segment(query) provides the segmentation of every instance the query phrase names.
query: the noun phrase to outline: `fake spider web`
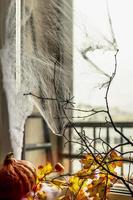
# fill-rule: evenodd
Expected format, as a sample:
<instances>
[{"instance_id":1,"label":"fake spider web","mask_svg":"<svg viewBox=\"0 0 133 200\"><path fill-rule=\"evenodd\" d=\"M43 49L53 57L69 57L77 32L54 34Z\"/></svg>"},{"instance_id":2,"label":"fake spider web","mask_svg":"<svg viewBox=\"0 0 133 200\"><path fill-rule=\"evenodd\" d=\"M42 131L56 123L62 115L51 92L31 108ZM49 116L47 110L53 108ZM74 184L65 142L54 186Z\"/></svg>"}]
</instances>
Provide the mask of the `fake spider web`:
<instances>
[{"instance_id":1,"label":"fake spider web","mask_svg":"<svg viewBox=\"0 0 133 200\"><path fill-rule=\"evenodd\" d=\"M82 25L74 24L71 15L72 12L78 14L71 6L68 1L44 0L23 0L21 11L21 46L20 51L21 65L16 67L16 53L17 49L16 38L16 22L15 18L16 14L16 1L12 0L8 12L6 23L6 35L5 46L3 47L1 57L3 69L4 87L6 91L8 101L8 105L10 125L10 132L13 149L16 157L20 159L23 145L23 132L26 118L32 113L34 105L36 106L41 115L42 115L48 126L54 134L62 135L68 121L72 119L72 113L71 108L73 108L75 100L73 99L72 88L73 73L72 66L72 40L70 36L70 27L72 30L72 24L78 28ZM81 46L80 50L82 58L87 61L89 67L95 69L99 74L106 75L87 55L87 51L93 52L97 49L110 50L116 50L116 44L110 19L108 12L106 12L103 20L105 20L108 25L108 34L101 33L92 28L90 24L90 21L86 20L82 24L86 30L87 40L83 37L78 47L76 46L79 52L79 46ZM20 83L20 88L16 92L16 85ZM17 75L20 77L19 83ZM102 1L104 6L105 2L106 1ZM87 92L87 85L85 89ZM19 71L21 73L15 73Z\"/></svg>"}]
</instances>

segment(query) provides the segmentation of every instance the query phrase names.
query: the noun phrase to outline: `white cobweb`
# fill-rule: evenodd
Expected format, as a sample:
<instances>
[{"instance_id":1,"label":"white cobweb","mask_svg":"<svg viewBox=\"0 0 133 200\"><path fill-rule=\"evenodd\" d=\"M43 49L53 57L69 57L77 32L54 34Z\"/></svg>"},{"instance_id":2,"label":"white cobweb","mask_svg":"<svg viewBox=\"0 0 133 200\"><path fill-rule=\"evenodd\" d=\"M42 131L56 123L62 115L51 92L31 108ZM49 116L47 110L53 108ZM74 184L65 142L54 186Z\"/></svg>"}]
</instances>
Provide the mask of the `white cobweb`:
<instances>
[{"instance_id":1,"label":"white cobweb","mask_svg":"<svg viewBox=\"0 0 133 200\"><path fill-rule=\"evenodd\" d=\"M99 1L95 0L94 1L90 0L84 0L84 4L79 0L75 0L74 5L76 12L74 16L74 35L75 33L74 42L75 46L74 47L74 72L75 76L74 83L75 92L74 95L76 99L77 105L80 104L80 108L85 107L83 104L94 106L96 104L104 106L105 100L104 102L105 89L99 90L104 84L108 82L110 76L111 76L114 69L114 55L118 49L114 31L113 30L113 26L111 18L110 5L107 0L103 0ZM99 95L99 104L95 100ZM79 90L82 90L81 95L79 95ZM94 104L92 103L94 99Z\"/></svg>"},{"instance_id":2,"label":"white cobweb","mask_svg":"<svg viewBox=\"0 0 133 200\"><path fill-rule=\"evenodd\" d=\"M72 114L70 110L66 109L64 114L64 110L68 105L69 109L73 105L69 101L72 97L72 50L71 52L72 40L70 37L69 32L72 22L71 14L72 10L69 1L48 0L23 0L22 8L21 37L21 82L19 91L16 91L16 80L17 82L16 72L17 68L16 63L16 22L15 18L16 14L15 4L15 0L12 0L8 11L6 23L6 36L5 45L2 50L1 56L3 71L4 87L6 91L8 102L11 141L14 153L17 158L21 157L23 142L23 132L26 118L33 112L33 106L36 106L41 114L43 116L49 127L54 134L61 135L68 121L68 120L64 115L66 114L70 120ZM82 53L85 52L85 48L89 48L89 51L93 51L97 49L116 50L116 45L108 13L105 17L108 21L109 31L112 39L105 38L104 34L96 31L85 21L85 25L87 23L87 42L83 46L83 40L81 45ZM89 66L95 68L98 73L103 73L89 59ZM87 85L85 89L87 92Z\"/></svg>"}]
</instances>

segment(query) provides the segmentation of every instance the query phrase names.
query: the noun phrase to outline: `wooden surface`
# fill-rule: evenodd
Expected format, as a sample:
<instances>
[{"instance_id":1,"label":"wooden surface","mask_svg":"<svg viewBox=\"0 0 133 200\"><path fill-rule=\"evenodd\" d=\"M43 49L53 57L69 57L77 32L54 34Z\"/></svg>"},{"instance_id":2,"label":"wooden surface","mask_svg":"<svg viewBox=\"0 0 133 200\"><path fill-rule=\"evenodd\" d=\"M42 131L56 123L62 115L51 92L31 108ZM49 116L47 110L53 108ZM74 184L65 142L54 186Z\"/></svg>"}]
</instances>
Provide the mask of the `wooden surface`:
<instances>
[{"instance_id":1,"label":"wooden surface","mask_svg":"<svg viewBox=\"0 0 133 200\"><path fill-rule=\"evenodd\" d=\"M133 200L133 197L123 194L111 193L108 195L108 200Z\"/></svg>"}]
</instances>

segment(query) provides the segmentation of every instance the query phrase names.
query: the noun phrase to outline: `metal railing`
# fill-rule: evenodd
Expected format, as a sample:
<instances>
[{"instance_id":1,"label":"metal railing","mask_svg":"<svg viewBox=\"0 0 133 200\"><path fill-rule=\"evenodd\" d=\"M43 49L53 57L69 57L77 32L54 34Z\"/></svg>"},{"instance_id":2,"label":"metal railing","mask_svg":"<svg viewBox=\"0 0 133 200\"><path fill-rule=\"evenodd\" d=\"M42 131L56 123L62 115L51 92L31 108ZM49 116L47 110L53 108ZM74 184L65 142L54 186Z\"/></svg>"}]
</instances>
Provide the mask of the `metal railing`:
<instances>
[{"instance_id":1,"label":"metal railing","mask_svg":"<svg viewBox=\"0 0 133 200\"><path fill-rule=\"evenodd\" d=\"M119 144L124 142L123 138L114 131L111 124L109 122L108 124L104 122L76 122L72 124L74 125L74 127L79 130L77 131L82 131L84 128L86 131L86 135L94 139L94 144L93 142L94 148L94 149L99 145L100 145L97 140L96 142L95 139L97 137L97 133L99 130L100 129L104 129L104 140L109 144L117 145L119 142ZM70 142L67 146L67 151L64 151L64 147L63 143L65 143L65 141L63 137L58 137L57 142L57 151L59 151L54 153L58 154L59 161L63 161L63 159L68 159L69 163L69 172L72 172L72 164L71 159L78 159L83 156L82 155L78 155L78 153L74 152L73 149L74 144ZM49 131L47 127L45 121L44 123L44 134L45 142L40 144L36 143L37 144L27 144L24 137L23 159L24 157L25 159L25 153L28 151L32 151L42 149L46 150L43 152L48 155L45 156L51 157L51 161L52 160L52 156L51 149L52 146L49 135ZM128 132L128 130L132 130L132 132L130 132L130 136L133 136L133 122L116 122L115 125L122 133L126 135ZM68 136L69 140L72 140L73 134L73 129L70 125L68 128ZM40 115L33 115L28 118L39 118L43 120L41 116L40 118ZM125 150L123 146L121 146L119 150L119 151L123 153ZM121 171L121 175L125 174L124 173L124 169L122 166ZM82 149L82 142L80 148ZM113 143L112 141L113 139Z\"/></svg>"},{"instance_id":2,"label":"metal railing","mask_svg":"<svg viewBox=\"0 0 133 200\"><path fill-rule=\"evenodd\" d=\"M104 129L104 140L110 145L114 145L121 144L124 142L123 137L115 132L111 124L110 123L102 122L77 122L73 124L76 129L78 129L78 131L82 131L84 128L86 132L87 137L88 136L92 135L91 136L94 140L94 150L98 144L97 140L95 141L97 134L99 131L99 129ZM67 159L70 161L69 164L69 171L71 172L73 171L72 167L72 163L71 160L74 159L82 157L82 155L78 155L78 153L73 152L73 148L74 144L70 142L69 144L68 142L68 149L67 153L65 152L62 153L60 157L62 157L62 159ZM133 126L133 122L115 122L115 125L126 137L126 133L128 138L129 136L129 132L128 134L129 129L132 130L132 133L130 130L130 136L133 136ZM73 128L71 127L69 127L68 136L68 138L71 142L73 135ZM124 152L125 148L121 145L120 149L118 150L122 153ZM121 175L125 174L124 173L124 167L122 167L121 170ZM81 144L81 150L82 148L82 142ZM108 146L107 147L108 149Z\"/></svg>"}]
</instances>

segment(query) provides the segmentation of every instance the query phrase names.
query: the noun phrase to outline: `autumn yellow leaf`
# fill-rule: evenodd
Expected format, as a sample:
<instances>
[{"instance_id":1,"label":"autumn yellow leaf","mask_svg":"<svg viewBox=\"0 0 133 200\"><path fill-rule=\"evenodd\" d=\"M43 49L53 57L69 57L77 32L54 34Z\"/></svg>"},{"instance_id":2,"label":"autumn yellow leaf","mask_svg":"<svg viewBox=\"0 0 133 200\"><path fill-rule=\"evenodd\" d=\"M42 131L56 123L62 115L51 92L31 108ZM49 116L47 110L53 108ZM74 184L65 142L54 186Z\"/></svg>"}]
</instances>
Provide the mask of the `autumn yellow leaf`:
<instances>
[{"instance_id":1,"label":"autumn yellow leaf","mask_svg":"<svg viewBox=\"0 0 133 200\"><path fill-rule=\"evenodd\" d=\"M64 180L57 179L53 179L51 182L55 185L59 187L67 186L68 185L66 181Z\"/></svg>"},{"instance_id":2,"label":"autumn yellow leaf","mask_svg":"<svg viewBox=\"0 0 133 200\"><path fill-rule=\"evenodd\" d=\"M80 161L84 166L84 168L89 168L92 164L94 161L94 159L92 155L90 154L84 154L82 159Z\"/></svg>"},{"instance_id":3,"label":"autumn yellow leaf","mask_svg":"<svg viewBox=\"0 0 133 200\"><path fill-rule=\"evenodd\" d=\"M110 155L112 159L114 159L118 156L117 155L116 151L112 150L114 151L111 151Z\"/></svg>"},{"instance_id":4,"label":"autumn yellow leaf","mask_svg":"<svg viewBox=\"0 0 133 200\"><path fill-rule=\"evenodd\" d=\"M43 191L37 193L38 200L46 200L47 198L47 196L45 192Z\"/></svg>"},{"instance_id":5,"label":"autumn yellow leaf","mask_svg":"<svg viewBox=\"0 0 133 200\"><path fill-rule=\"evenodd\" d=\"M92 173L91 169L83 169L85 168L81 169L81 170L77 172L77 176L81 178L85 178L84 179L89 178L89 175L93 174Z\"/></svg>"},{"instance_id":6,"label":"autumn yellow leaf","mask_svg":"<svg viewBox=\"0 0 133 200\"><path fill-rule=\"evenodd\" d=\"M118 154L116 151L112 151L110 154L111 160L113 161L114 160L115 165L119 167L122 167L123 161L122 162L122 157L119 155Z\"/></svg>"},{"instance_id":7,"label":"autumn yellow leaf","mask_svg":"<svg viewBox=\"0 0 133 200\"><path fill-rule=\"evenodd\" d=\"M80 178L76 176L72 176L71 178L70 176L69 183L69 190L73 192L74 194L78 193L81 188L81 187L83 183L83 179L80 179Z\"/></svg>"},{"instance_id":8,"label":"autumn yellow leaf","mask_svg":"<svg viewBox=\"0 0 133 200\"><path fill-rule=\"evenodd\" d=\"M32 196L27 196L26 199L29 200L34 200ZM23 199L22 198L22 200L23 200Z\"/></svg>"},{"instance_id":9,"label":"autumn yellow leaf","mask_svg":"<svg viewBox=\"0 0 133 200\"><path fill-rule=\"evenodd\" d=\"M59 197L55 200L71 200L71 197L70 196L66 194L67 195L64 195L60 197Z\"/></svg>"},{"instance_id":10,"label":"autumn yellow leaf","mask_svg":"<svg viewBox=\"0 0 133 200\"><path fill-rule=\"evenodd\" d=\"M77 195L76 198L76 200L88 200L88 196L87 198L86 194L83 189L80 189L80 190Z\"/></svg>"},{"instance_id":11,"label":"autumn yellow leaf","mask_svg":"<svg viewBox=\"0 0 133 200\"><path fill-rule=\"evenodd\" d=\"M65 200L65 195L62 196L57 198L56 200Z\"/></svg>"},{"instance_id":12,"label":"autumn yellow leaf","mask_svg":"<svg viewBox=\"0 0 133 200\"><path fill-rule=\"evenodd\" d=\"M38 167L37 173L37 177L39 181L40 180L46 177L46 175L50 174L53 170L53 168L51 164L52 163L47 163L46 166L42 166L42 165Z\"/></svg>"}]
</instances>

